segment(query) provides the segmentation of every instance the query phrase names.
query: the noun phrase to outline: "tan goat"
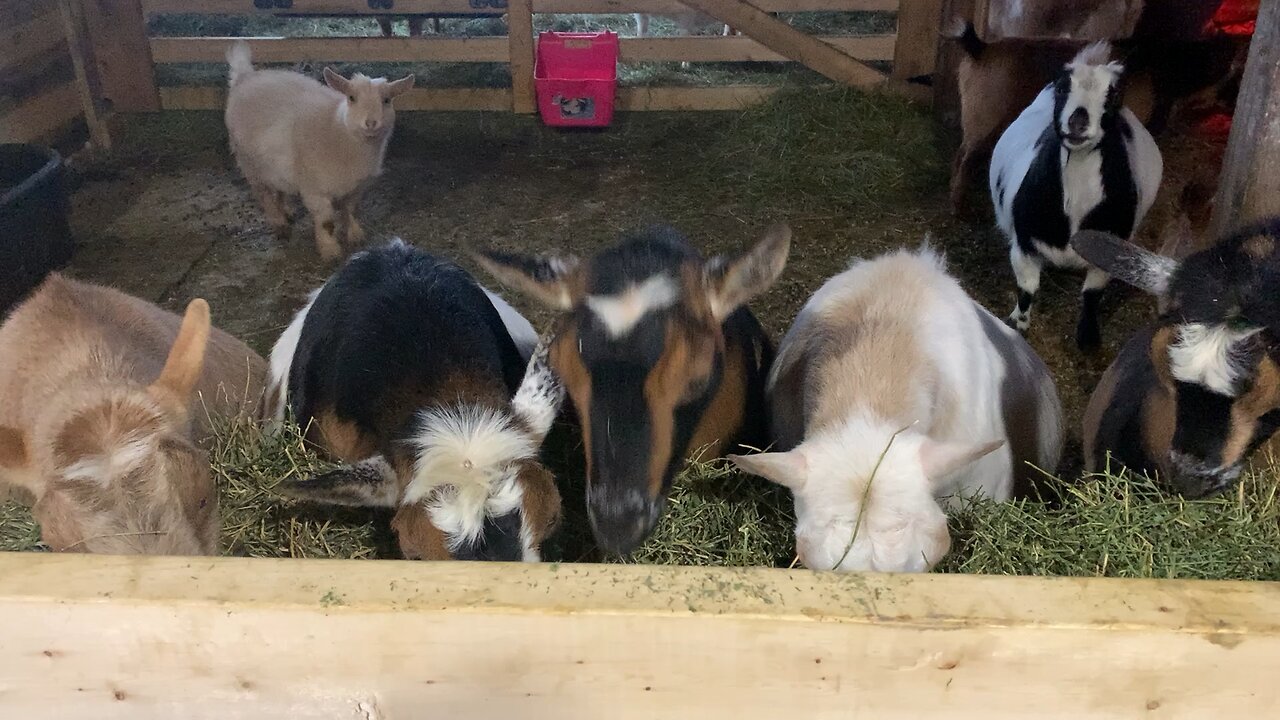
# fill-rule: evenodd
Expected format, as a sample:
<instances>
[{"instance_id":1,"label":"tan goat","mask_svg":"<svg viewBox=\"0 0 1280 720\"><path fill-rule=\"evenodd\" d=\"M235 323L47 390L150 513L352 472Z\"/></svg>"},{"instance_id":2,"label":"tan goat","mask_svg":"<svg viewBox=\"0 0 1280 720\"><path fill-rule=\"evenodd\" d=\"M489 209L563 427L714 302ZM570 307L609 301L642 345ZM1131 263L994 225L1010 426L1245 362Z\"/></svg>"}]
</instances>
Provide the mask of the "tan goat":
<instances>
[{"instance_id":1,"label":"tan goat","mask_svg":"<svg viewBox=\"0 0 1280 720\"><path fill-rule=\"evenodd\" d=\"M208 413L254 412L265 376L265 362L243 343L212 327L207 302L193 299L183 319L144 301L107 288L84 284L54 273L0 327L0 486L9 484L28 494L45 543L55 550L123 554L212 554L217 550L218 524L217 501L208 458L195 442L207 432Z\"/></svg>"}]
</instances>

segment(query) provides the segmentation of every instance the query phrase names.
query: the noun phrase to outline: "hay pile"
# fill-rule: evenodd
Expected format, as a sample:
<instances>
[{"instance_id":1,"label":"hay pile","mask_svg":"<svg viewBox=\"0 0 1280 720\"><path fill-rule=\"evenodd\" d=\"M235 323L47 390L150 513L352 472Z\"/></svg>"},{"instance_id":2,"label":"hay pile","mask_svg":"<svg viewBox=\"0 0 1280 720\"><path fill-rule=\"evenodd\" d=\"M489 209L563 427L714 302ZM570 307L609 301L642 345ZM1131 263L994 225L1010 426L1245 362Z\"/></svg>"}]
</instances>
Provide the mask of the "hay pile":
<instances>
[{"instance_id":1,"label":"hay pile","mask_svg":"<svg viewBox=\"0 0 1280 720\"><path fill-rule=\"evenodd\" d=\"M1192 502L1162 493L1144 478L1103 473L1072 482L1053 481L1048 488L1061 496L1049 502L998 503L981 500L970 501L952 518L953 550L939 569L946 572L1043 575L1280 580L1280 504L1275 468L1247 476L1234 494ZM373 558L397 556L386 518L372 512L301 505L277 495L273 489L282 479L310 475L327 467L304 444L295 428L270 438L252 421L222 421L209 453L220 491L224 554L257 557ZM665 516L653 537L626 562L695 565L790 565L793 557L791 502L785 490L735 472L725 462L695 462L677 481ZM0 506L0 550L38 550L38 531L24 507L11 503ZM589 537L582 514L572 510L582 504L582 493L571 489L581 479L570 479L566 487L566 536ZM561 542L563 560L589 557Z\"/></svg>"}]
</instances>

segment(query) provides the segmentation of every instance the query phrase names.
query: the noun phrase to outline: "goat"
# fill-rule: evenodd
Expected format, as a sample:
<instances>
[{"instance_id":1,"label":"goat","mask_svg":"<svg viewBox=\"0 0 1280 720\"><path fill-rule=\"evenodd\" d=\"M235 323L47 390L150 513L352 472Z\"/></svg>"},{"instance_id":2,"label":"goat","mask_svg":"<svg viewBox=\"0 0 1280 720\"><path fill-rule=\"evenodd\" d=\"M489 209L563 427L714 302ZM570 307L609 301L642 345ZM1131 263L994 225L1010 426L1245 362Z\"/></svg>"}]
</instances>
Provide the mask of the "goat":
<instances>
[{"instance_id":1,"label":"goat","mask_svg":"<svg viewBox=\"0 0 1280 720\"><path fill-rule=\"evenodd\" d=\"M971 25L962 23L946 36L957 41L962 51L957 70L960 106L961 141L952 161L950 198L953 214L961 215L966 209L966 197L972 176L1008 126L1085 44L1073 41L1027 41L1011 39L990 43L981 42ZM1202 100L1205 96L1229 94L1232 81L1241 73L1247 43L1225 36L1196 39L1170 39L1161 33L1177 34L1165 23L1122 46L1131 50L1125 60L1125 77L1122 87L1123 102L1154 135L1162 132L1177 108ZM1152 13L1162 4L1154 4L1147 7Z\"/></svg>"},{"instance_id":2,"label":"goat","mask_svg":"<svg viewBox=\"0 0 1280 720\"><path fill-rule=\"evenodd\" d=\"M1046 87L1003 134L994 149L989 178L997 225L1010 243L1010 260L1020 293L1009 319L1020 331L1029 328L1031 308L1044 264L1086 269L1076 341L1081 350L1094 350L1101 344L1097 305L1109 276L1081 259L1070 247L1068 239L1081 229L1102 230L1130 238L1152 205L1162 176L1162 158L1153 138L1130 111L1120 105L1118 85L1124 67L1108 60L1109 44L1096 42L1077 54L1052 85Z\"/></svg>"},{"instance_id":3,"label":"goat","mask_svg":"<svg viewBox=\"0 0 1280 720\"><path fill-rule=\"evenodd\" d=\"M1222 491L1234 484L1250 454L1280 427L1280 223L1280 216L1244 228L1180 261L1152 253L1109 234L1085 231L1071 241L1079 254L1123 281L1158 297L1161 309L1160 318L1130 337L1098 383L1087 405L1083 425L1085 461L1090 472L1104 468L1109 457L1136 472L1155 474L1185 496L1197 497Z\"/></svg>"},{"instance_id":4,"label":"goat","mask_svg":"<svg viewBox=\"0 0 1280 720\"><path fill-rule=\"evenodd\" d=\"M802 562L811 569L858 571L927 571L946 554L951 543L939 497L980 494L1000 501L1028 493L1039 470L1053 473L1060 458L1064 432L1061 405L1048 369L1025 341L970 298L945 269L943 260L926 246L916 252L899 251L875 259L855 261L849 269L827 281L807 302L780 344L768 381L768 403L775 452L729 457L738 468L790 488L795 499L797 551Z\"/></svg>"},{"instance_id":5,"label":"goat","mask_svg":"<svg viewBox=\"0 0 1280 720\"><path fill-rule=\"evenodd\" d=\"M291 219L286 205L288 198L298 194L314 220L316 246L323 259L333 261L341 255L340 234L349 245L363 242L364 232L353 214L366 186L381 173L385 151L395 123L394 98L413 87L414 75L390 82L357 74L348 80L328 67L323 71L326 85L299 73L279 70L254 70L248 45L239 40L228 49L229 91L225 115L231 148L239 167L262 206L278 237L287 236Z\"/></svg>"},{"instance_id":6,"label":"goat","mask_svg":"<svg viewBox=\"0 0 1280 720\"><path fill-rule=\"evenodd\" d=\"M675 474L695 452L714 459L736 444L760 443L765 439L763 390L772 352L769 338L744 303L773 284L784 268L790 244L790 229L777 225L751 251L737 257L704 259L680 233L668 227L655 227L633 234L584 262L572 256L530 256L487 251L476 259L496 278L560 312L549 350L551 366L564 383L582 424L587 474L587 509L596 541L605 551L628 554L649 535L657 523Z\"/></svg>"},{"instance_id":7,"label":"goat","mask_svg":"<svg viewBox=\"0 0 1280 720\"><path fill-rule=\"evenodd\" d=\"M329 504L392 508L401 552L409 559L539 560L539 547L558 522L560 502L555 482L536 455L559 410L564 391L548 369L544 347L528 363L515 339L533 331L528 323L503 302L504 312L464 269L396 240L384 247L356 254L310 298L272 350L269 396L275 403L276 420L283 420L287 408L306 429L306 437L345 465L312 479L282 483L281 490L288 495Z\"/></svg>"},{"instance_id":8,"label":"goat","mask_svg":"<svg viewBox=\"0 0 1280 720\"><path fill-rule=\"evenodd\" d=\"M118 554L214 555L218 540L218 501L208 459L196 442L208 435L209 414L256 413L265 373L265 362L244 344L211 326L207 302L193 299L182 319L149 303L108 288L79 283L54 272L0 327L0 485L7 482L28 494L45 543L55 550Z\"/></svg>"}]
</instances>

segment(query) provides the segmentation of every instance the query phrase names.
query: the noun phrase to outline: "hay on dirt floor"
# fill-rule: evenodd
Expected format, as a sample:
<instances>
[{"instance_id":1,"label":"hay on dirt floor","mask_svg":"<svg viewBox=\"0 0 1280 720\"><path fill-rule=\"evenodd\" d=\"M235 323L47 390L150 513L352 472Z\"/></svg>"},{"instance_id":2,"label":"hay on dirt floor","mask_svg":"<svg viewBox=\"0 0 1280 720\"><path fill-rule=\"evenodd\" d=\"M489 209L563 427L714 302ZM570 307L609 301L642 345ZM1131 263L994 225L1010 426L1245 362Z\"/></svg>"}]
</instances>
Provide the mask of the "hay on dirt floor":
<instances>
[{"instance_id":1,"label":"hay on dirt floor","mask_svg":"<svg viewBox=\"0 0 1280 720\"><path fill-rule=\"evenodd\" d=\"M997 503L983 500L968 501L952 518L953 550L938 569L947 572L1041 575L1280 580L1280 503L1275 468L1247 475L1234 493L1193 502L1163 493L1147 479L1103 472L1074 482L1054 481L1050 487L1061 495L1052 505L1036 502ZM224 554L260 557L395 557L395 547L386 530L386 518L356 510L301 505L277 495L273 489L282 479L309 475L327 467L305 445L292 425L276 436L267 436L255 422L220 421L209 453L220 492ZM677 480L666 512L654 536L627 562L696 565L788 565L793 554L791 503L786 491L732 470L725 462L696 462ZM0 550L38 550L38 532L26 509L12 503L0 506ZM581 494L566 496L567 503L581 503Z\"/></svg>"}]
</instances>

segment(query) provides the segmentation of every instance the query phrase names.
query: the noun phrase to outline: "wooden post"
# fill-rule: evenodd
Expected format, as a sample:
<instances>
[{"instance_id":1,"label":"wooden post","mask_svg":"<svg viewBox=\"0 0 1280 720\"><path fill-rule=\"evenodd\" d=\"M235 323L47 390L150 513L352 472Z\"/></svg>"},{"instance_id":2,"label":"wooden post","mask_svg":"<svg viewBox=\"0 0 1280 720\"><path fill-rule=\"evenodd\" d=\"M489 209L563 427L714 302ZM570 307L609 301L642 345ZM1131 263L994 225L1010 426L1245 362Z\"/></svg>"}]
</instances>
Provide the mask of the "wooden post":
<instances>
[{"instance_id":1,"label":"wooden post","mask_svg":"<svg viewBox=\"0 0 1280 720\"><path fill-rule=\"evenodd\" d=\"M1237 227L1264 217L1280 215L1280 0L1263 0L1260 9L1239 94L1215 202L1212 237L1219 237Z\"/></svg>"},{"instance_id":2,"label":"wooden post","mask_svg":"<svg viewBox=\"0 0 1280 720\"><path fill-rule=\"evenodd\" d=\"M882 85L885 76L834 47L796 29L743 0L680 0L686 5L725 23L787 58L800 63L831 79L851 86L868 87Z\"/></svg>"},{"instance_id":3,"label":"wooden post","mask_svg":"<svg viewBox=\"0 0 1280 720\"><path fill-rule=\"evenodd\" d=\"M84 12L90 38L102 80L103 94L116 112L147 112L160 110L160 102L146 30L146 25L141 0L84 0Z\"/></svg>"},{"instance_id":4,"label":"wooden post","mask_svg":"<svg viewBox=\"0 0 1280 720\"><path fill-rule=\"evenodd\" d=\"M897 40L895 48L892 78L903 83L913 77L932 74L935 70L938 53L941 18L944 0L910 0L902 3L898 13Z\"/></svg>"},{"instance_id":5,"label":"wooden post","mask_svg":"<svg viewBox=\"0 0 1280 720\"><path fill-rule=\"evenodd\" d=\"M98 149L109 150L111 146L110 136L100 108L100 100L103 96L99 71L91 51L81 0L59 0L68 47L73 62L77 85L92 144Z\"/></svg>"},{"instance_id":6,"label":"wooden post","mask_svg":"<svg viewBox=\"0 0 1280 720\"><path fill-rule=\"evenodd\" d=\"M510 0L508 7L508 32L510 47L510 70L512 81L512 110L518 114L530 114L536 111L536 100L534 70L535 59L534 52L532 14L532 0Z\"/></svg>"}]
</instances>

